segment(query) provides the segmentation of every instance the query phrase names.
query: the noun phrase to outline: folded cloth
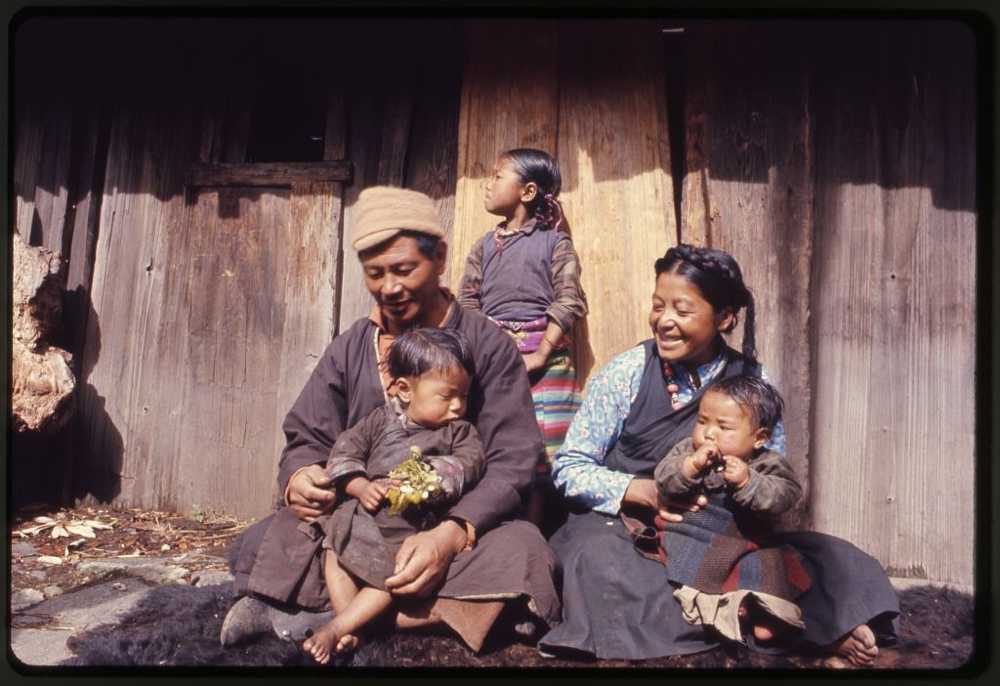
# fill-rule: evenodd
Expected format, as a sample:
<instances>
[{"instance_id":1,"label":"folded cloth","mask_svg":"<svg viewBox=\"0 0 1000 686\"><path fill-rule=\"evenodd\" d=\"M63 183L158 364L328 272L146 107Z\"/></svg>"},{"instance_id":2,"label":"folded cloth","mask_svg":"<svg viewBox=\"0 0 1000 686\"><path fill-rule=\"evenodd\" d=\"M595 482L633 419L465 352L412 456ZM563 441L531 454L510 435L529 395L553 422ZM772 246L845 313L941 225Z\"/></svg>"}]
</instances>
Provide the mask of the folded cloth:
<instances>
[{"instance_id":1,"label":"folded cloth","mask_svg":"<svg viewBox=\"0 0 1000 686\"><path fill-rule=\"evenodd\" d=\"M739 590L721 594L712 594L701 592L689 586L682 586L672 593L682 607L682 615L689 624L711 626L726 638L747 645L747 640L742 634L738 611L740 606L745 600L756 603L757 608L793 629L798 633L804 629L805 625L801 617L801 611L795 604L775 596L755 591Z\"/></svg>"}]
</instances>

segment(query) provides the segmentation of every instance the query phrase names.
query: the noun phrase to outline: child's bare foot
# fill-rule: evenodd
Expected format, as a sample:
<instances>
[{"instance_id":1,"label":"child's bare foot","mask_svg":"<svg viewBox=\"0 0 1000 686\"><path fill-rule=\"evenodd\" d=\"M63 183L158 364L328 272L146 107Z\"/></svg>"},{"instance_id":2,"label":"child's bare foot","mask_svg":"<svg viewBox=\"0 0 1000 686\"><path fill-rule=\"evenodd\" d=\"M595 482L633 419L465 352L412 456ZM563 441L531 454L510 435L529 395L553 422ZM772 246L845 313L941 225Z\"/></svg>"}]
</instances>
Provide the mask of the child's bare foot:
<instances>
[{"instance_id":1,"label":"child's bare foot","mask_svg":"<svg viewBox=\"0 0 1000 686\"><path fill-rule=\"evenodd\" d=\"M778 623L772 624L766 619L767 613L759 612L755 612L751 623L755 640L761 644L765 644L775 638L781 631L782 624ZM742 624L751 614L747 607L746 598L738 607L738 617Z\"/></svg>"},{"instance_id":2,"label":"child's bare foot","mask_svg":"<svg viewBox=\"0 0 1000 686\"><path fill-rule=\"evenodd\" d=\"M330 622L320 628L310 637L303 642L303 649L312 655L318 664L327 664L332 654L339 654L356 649L359 643L357 637L351 634L340 635L332 622Z\"/></svg>"},{"instance_id":3,"label":"child's bare foot","mask_svg":"<svg viewBox=\"0 0 1000 686\"><path fill-rule=\"evenodd\" d=\"M845 658L856 667L871 666L879 653L874 634L867 625L863 624L857 627L850 633L827 647L836 655Z\"/></svg>"}]
</instances>

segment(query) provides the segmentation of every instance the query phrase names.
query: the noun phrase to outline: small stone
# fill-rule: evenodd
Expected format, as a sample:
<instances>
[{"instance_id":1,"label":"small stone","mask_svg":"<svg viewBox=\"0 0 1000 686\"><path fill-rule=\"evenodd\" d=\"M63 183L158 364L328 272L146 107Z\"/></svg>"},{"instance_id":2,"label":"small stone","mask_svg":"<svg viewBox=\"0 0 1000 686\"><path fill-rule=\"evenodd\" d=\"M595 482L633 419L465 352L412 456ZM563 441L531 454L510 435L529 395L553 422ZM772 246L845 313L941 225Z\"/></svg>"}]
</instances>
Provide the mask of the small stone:
<instances>
[{"instance_id":1,"label":"small stone","mask_svg":"<svg viewBox=\"0 0 1000 686\"><path fill-rule=\"evenodd\" d=\"M60 586L54 585L47 585L43 590L44 595L48 598L58 596L63 594L63 590Z\"/></svg>"},{"instance_id":2,"label":"small stone","mask_svg":"<svg viewBox=\"0 0 1000 686\"><path fill-rule=\"evenodd\" d=\"M11 594L11 611L17 612L40 602L46 598L40 590L28 588L18 590Z\"/></svg>"},{"instance_id":3,"label":"small stone","mask_svg":"<svg viewBox=\"0 0 1000 686\"><path fill-rule=\"evenodd\" d=\"M27 556L36 554L37 552L36 548L31 543L24 541L19 541L11 545L11 556Z\"/></svg>"},{"instance_id":4,"label":"small stone","mask_svg":"<svg viewBox=\"0 0 1000 686\"><path fill-rule=\"evenodd\" d=\"M162 551L169 551L171 548L169 544L163 544L160 549Z\"/></svg>"},{"instance_id":5,"label":"small stone","mask_svg":"<svg viewBox=\"0 0 1000 686\"><path fill-rule=\"evenodd\" d=\"M38 562L49 565L55 565L62 564L62 559L58 557L44 555L37 558Z\"/></svg>"},{"instance_id":6,"label":"small stone","mask_svg":"<svg viewBox=\"0 0 1000 686\"><path fill-rule=\"evenodd\" d=\"M112 588L115 590L120 591L124 591L128 590L126 584L120 582L116 582L112 584Z\"/></svg>"},{"instance_id":7,"label":"small stone","mask_svg":"<svg viewBox=\"0 0 1000 686\"><path fill-rule=\"evenodd\" d=\"M198 587L219 585L226 583L230 583L234 581L233 575L225 571L213 570L203 570L192 575L192 582L194 586Z\"/></svg>"}]
</instances>

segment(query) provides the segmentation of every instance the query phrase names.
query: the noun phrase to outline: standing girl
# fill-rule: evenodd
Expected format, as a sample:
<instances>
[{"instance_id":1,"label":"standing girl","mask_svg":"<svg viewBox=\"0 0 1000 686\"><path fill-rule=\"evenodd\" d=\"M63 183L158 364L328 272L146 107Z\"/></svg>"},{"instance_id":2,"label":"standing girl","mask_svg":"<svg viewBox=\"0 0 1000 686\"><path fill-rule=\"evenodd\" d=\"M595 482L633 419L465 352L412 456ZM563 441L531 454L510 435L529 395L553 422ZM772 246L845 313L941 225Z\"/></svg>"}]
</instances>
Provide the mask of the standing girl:
<instances>
[{"instance_id":1,"label":"standing girl","mask_svg":"<svg viewBox=\"0 0 1000 686\"><path fill-rule=\"evenodd\" d=\"M518 346L531 382L537 420L543 435L544 447L537 466L536 485L528 505L527 518L546 532L558 524L559 514L551 505L558 502L549 476L551 463L564 438L570 422L580 404L580 393L568 349L568 332L587 311L586 298L580 283L580 262L569 235L565 232L561 203L557 200L562 180L556 161L540 149L518 148L501 153L486 186L485 208L503 220L476 243L468 255L457 298L462 306L483 312L513 337Z\"/></svg>"}]
</instances>

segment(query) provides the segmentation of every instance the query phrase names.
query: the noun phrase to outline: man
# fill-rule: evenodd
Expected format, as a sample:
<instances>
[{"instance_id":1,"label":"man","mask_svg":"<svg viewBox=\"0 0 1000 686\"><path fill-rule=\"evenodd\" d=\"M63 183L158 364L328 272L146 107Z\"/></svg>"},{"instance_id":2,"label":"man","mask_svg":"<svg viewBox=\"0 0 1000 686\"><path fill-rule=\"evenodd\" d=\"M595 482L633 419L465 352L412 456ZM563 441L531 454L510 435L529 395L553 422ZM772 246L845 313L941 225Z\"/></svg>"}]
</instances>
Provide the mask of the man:
<instances>
[{"instance_id":1,"label":"man","mask_svg":"<svg viewBox=\"0 0 1000 686\"><path fill-rule=\"evenodd\" d=\"M377 302L370 318L359 320L331 343L282 425L288 441L280 459L278 477L286 506L245 532L235 567L238 600L223 622L222 645L231 645L271 628L297 638L330 617L316 612L330 607L321 569L322 531L315 519L331 512L337 497L322 469L338 434L386 402L390 379L382 362L395 337L413 326L458 328L467 336L475 354L475 372L466 415L482 436L487 462L485 477L451 508L439 525L406 539L397 557L396 573L386 581L386 588L401 602L396 624L401 628L444 622L477 651L503 607L515 599L549 627L559 622L560 608L553 581L555 559L536 527L514 518L531 491L534 465L542 445L527 377L514 342L483 315L462 309L439 281L446 265L447 247L433 202L420 192L378 186L362 192L355 207L354 249L358 250L366 285Z\"/></svg>"}]
</instances>

